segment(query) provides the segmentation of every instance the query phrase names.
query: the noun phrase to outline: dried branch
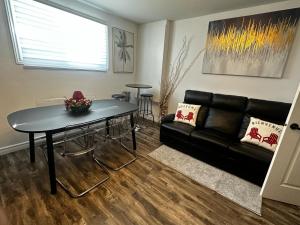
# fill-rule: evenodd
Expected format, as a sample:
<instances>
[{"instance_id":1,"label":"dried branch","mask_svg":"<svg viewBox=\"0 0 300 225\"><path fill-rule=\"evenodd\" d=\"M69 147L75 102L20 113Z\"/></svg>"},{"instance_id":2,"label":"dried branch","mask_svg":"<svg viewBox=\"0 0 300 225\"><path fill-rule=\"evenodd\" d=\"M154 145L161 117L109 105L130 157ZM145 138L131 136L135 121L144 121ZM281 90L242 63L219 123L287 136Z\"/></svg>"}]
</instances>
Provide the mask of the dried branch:
<instances>
[{"instance_id":1,"label":"dried branch","mask_svg":"<svg viewBox=\"0 0 300 225\"><path fill-rule=\"evenodd\" d=\"M161 84L161 88L160 107L161 115L163 115L167 112L163 112L168 108L168 103L170 98L182 81L187 75L190 70L195 63L196 61L205 50L205 48L200 50L193 59L190 64L186 67L184 71L182 73L183 66L187 56L189 49L189 41L188 43L186 37L184 37L182 45L177 55L174 60L173 64L171 64L171 69L169 75L163 78L163 80Z\"/></svg>"}]
</instances>

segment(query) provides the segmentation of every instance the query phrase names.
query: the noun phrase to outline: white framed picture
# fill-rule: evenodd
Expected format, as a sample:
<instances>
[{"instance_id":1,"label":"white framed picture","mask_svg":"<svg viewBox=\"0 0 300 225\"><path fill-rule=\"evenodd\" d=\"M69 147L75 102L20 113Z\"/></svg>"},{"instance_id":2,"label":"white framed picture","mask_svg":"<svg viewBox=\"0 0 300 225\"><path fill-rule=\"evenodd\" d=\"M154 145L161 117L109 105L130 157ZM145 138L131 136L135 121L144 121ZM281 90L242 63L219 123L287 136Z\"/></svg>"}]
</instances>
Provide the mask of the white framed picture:
<instances>
[{"instance_id":1,"label":"white framed picture","mask_svg":"<svg viewBox=\"0 0 300 225\"><path fill-rule=\"evenodd\" d=\"M134 71L134 34L130 32L117 28L113 27L112 29L113 59L113 69L114 73L133 73Z\"/></svg>"}]
</instances>

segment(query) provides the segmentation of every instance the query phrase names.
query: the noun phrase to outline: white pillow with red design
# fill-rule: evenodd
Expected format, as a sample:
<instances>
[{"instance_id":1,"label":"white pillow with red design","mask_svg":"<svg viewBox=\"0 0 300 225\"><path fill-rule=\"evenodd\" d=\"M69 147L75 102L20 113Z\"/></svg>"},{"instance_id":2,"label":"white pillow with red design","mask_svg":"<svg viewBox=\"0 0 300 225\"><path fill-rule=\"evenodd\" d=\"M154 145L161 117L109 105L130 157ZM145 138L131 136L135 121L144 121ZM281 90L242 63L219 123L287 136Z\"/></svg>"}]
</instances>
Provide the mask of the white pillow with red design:
<instances>
[{"instance_id":1,"label":"white pillow with red design","mask_svg":"<svg viewBox=\"0 0 300 225\"><path fill-rule=\"evenodd\" d=\"M283 129L283 126L277 124L251 117L250 122L245 135L241 140L241 142L246 142L254 144L265 148L270 150L275 151L278 144L279 139Z\"/></svg>"},{"instance_id":2,"label":"white pillow with red design","mask_svg":"<svg viewBox=\"0 0 300 225\"><path fill-rule=\"evenodd\" d=\"M178 106L175 114L175 118L174 121L185 123L189 124L193 126L196 126L196 122L199 110L201 106L199 105L188 104L182 103L178 103Z\"/></svg>"}]
</instances>

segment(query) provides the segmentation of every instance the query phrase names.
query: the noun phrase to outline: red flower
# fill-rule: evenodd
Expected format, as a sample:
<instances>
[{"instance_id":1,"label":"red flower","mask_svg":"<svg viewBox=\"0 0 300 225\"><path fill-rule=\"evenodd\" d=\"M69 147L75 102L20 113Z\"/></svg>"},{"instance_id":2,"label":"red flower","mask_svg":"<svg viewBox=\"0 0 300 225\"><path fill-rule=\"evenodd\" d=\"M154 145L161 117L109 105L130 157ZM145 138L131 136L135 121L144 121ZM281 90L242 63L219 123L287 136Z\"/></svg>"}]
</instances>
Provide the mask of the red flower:
<instances>
[{"instance_id":1,"label":"red flower","mask_svg":"<svg viewBox=\"0 0 300 225\"><path fill-rule=\"evenodd\" d=\"M77 102L78 101L85 98L82 92L80 91L74 91L73 96L73 100L74 98Z\"/></svg>"}]
</instances>

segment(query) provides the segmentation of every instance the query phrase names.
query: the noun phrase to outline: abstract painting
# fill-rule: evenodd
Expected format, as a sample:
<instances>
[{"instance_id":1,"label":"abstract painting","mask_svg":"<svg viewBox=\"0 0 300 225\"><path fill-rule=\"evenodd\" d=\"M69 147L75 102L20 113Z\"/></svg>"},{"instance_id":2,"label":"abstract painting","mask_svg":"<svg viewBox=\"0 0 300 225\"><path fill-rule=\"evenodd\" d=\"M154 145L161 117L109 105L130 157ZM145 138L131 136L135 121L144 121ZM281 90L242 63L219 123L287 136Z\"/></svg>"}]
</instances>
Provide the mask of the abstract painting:
<instances>
[{"instance_id":1,"label":"abstract painting","mask_svg":"<svg viewBox=\"0 0 300 225\"><path fill-rule=\"evenodd\" d=\"M113 53L113 64L114 72L117 73L133 73L134 67L134 34L121 29L116 28L112 28Z\"/></svg>"},{"instance_id":2,"label":"abstract painting","mask_svg":"<svg viewBox=\"0 0 300 225\"><path fill-rule=\"evenodd\" d=\"M206 51L203 62L202 73L217 74L237 75L281 78L284 70L285 66L295 35L300 14L300 8L295 8L267 13L228 19L209 22L209 25L206 46Z\"/></svg>"}]
</instances>

